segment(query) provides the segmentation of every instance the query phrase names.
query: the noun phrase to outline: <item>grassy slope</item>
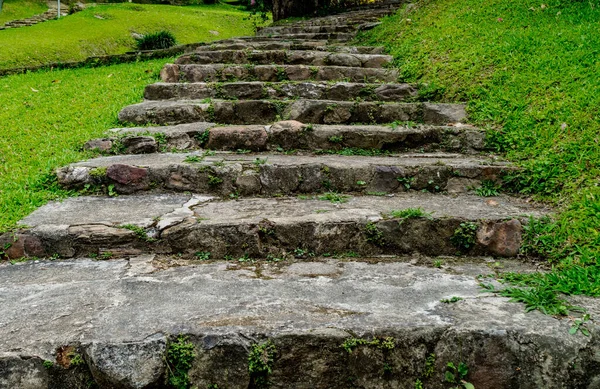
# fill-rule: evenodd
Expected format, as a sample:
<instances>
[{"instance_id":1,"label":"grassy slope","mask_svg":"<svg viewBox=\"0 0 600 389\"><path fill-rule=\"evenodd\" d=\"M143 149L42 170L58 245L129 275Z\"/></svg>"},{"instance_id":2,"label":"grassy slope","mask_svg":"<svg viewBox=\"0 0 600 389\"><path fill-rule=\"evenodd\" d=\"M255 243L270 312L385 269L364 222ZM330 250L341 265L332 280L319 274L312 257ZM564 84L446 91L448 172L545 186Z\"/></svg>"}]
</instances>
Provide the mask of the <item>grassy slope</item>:
<instances>
[{"instance_id":1,"label":"grassy slope","mask_svg":"<svg viewBox=\"0 0 600 389\"><path fill-rule=\"evenodd\" d=\"M37 14L41 14L48 10L45 0L5 0L4 3L2 12L0 12L0 26L9 21L28 18Z\"/></svg>"},{"instance_id":2,"label":"grassy slope","mask_svg":"<svg viewBox=\"0 0 600 389\"><path fill-rule=\"evenodd\" d=\"M41 72L0 78L0 231L14 226L17 221L50 199L65 194L59 190L45 185L44 179L54 168L83 159L87 156L80 150L83 143L91 138L102 136L105 131L118 125L117 114L123 106L140 101L144 86L157 80L160 69L168 59L156 61L117 65L99 68Z\"/></svg>"},{"instance_id":3,"label":"grassy slope","mask_svg":"<svg viewBox=\"0 0 600 389\"><path fill-rule=\"evenodd\" d=\"M396 59L405 81L427 83L431 96L449 101L469 101L468 110L473 123L490 128L490 143L524 168L524 173L514 178L511 189L556 204L561 209L555 221L548 223L533 223L528 235L528 250L550 259L558 268L548 277L515 277L514 281L524 281L536 287L526 299L532 306L549 307L550 313L559 308L554 291L600 295L600 269L597 264L600 253L600 79L600 1L548 0L542 7L538 0L424 0L418 3L418 9L407 14L402 12L387 19L383 25L362 37L364 43L384 43Z\"/></svg>"},{"instance_id":4,"label":"grassy slope","mask_svg":"<svg viewBox=\"0 0 600 389\"><path fill-rule=\"evenodd\" d=\"M124 4L99 5L56 21L51 21L27 28L0 31L0 68L8 68L29 65L38 65L51 62L80 60L93 55L118 54L132 50L134 43L132 32L141 34L166 29L174 33L179 43L188 43L221 39L252 34L253 26L246 13L228 5L203 5L182 7L161 5ZM220 35L215 35L209 31L216 31Z\"/></svg>"}]
</instances>

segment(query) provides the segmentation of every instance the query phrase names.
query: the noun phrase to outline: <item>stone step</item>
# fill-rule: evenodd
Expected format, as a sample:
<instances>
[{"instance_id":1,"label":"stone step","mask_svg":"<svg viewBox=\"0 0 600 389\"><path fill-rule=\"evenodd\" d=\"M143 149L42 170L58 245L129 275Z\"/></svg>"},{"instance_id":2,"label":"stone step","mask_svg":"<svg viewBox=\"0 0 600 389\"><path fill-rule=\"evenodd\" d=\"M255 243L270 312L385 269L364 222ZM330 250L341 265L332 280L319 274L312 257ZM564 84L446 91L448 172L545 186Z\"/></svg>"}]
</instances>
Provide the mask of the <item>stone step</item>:
<instances>
[{"instance_id":1,"label":"stone step","mask_svg":"<svg viewBox=\"0 0 600 389\"><path fill-rule=\"evenodd\" d=\"M378 150L385 152L399 152L411 150L428 151L442 150L449 152L476 153L485 150L485 132L471 126L420 126L326 125L307 125L294 121L278 122L273 125L252 125L223 127L203 122L161 127L122 128L109 130L110 138L95 139L86 143L83 149L112 153L140 154L153 153L166 150L177 151L193 150L202 148L216 150L286 151L291 150L336 150L341 152L348 148L361 149L371 152Z\"/></svg>"},{"instance_id":2,"label":"stone step","mask_svg":"<svg viewBox=\"0 0 600 389\"><path fill-rule=\"evenodd\" d=\"M105 388L138 388L163 387L168 350L188 345L194 349L195 358L191 361L190 388L252 389L258 376L249 374L249 362L262 356L270 388L313 388L346 389L350 387L413 388L416 381L424 381L427 388L442 388L448 363L464 363L468 368L467 380L477 388L593 388L598 379L594 337L568 334L573 322L532 311L524 315L523 307L493 293L483 293L477 275L494 275L491 264L475 258L472 263L444 265L442 269L390 262L366 263L355 259L342 262L312 260L266 264L201 263L185 266L164 266L162 257L141 256L130 259L45 261L0 267L0 288L4 300L0 307L0 350L3 387L15 389L34 388L84 389L93 381ZM599 311L598 300L585 299L585 307L592 312ZM597 327L590 321L587 325L594 334ZM457 297L455 303L442 302Z\"/></svg>"},{"instance_id":3,"label":"stone step","mask_svg":"<svg viewBox=\"0 0 600 389\"><path fill-rule=\"evenodd\" d=\"M400 121L439 125L462 122L466 116L464 105L460 104L356 102L345 102L325 100L301 100L292 101L246 100L239 101L211 100L147 101L126 107L118 114L121 122L139 125L144 124L168 125L197 122L215 122L225 124L258 124L271 123L277 120L295 120L303 123L322 124L382 123L387 124Z\"/></svg>"},{"instance_id":4,"label":"stone step","mask_svg":"<svg viewBox=\"0 0 600 389\"><path fill-rule=\"evenodd\" d=\"M323 41L304 41L300 42L280 41L255 42L242 40L228 40L217 43L201 46L195 49L195 52L199 52L223 50L307 50L346 53L359 54L383 54L385 50L382 46L377 47L369 46L348 46L330 45Z\"/></svg>"},{"instance_id":5,"label":"stone step","mask_svg":"<svg viewBox=\"0 0 600 389\"><path fill-rule=\"evenodd\" d=\"M270 34L262 36L245 37L237 38L238 39L244 39L252 41L265 41L265 39L276 40L321 40L330 41L345 42L354 39L356 33L298 33L294 34Z\"/></svg>"},{"instance_id":6,"label":"stone step","mask_svg":"<svg viewBox=\"0 0 600 389\"><path fill-rule=\"evenodd\" d=\"M266 82L254 81L252 82L211 83L200 82L196 83L157 83L148 85L145 89L144 98L148 100L200 100L208 98L215 98L228 100L263 99L277 100L312 99L343 101L383 101L387 102L409 100L414 100L418 97L417 89L411 84L382 84L335 82Z\"/></svg>"},{"instance_id":7,"label":"stone step","mask_svg":"<svg viewBox=\"0 0 600 389\"><path fill-rule=\"evenodd\" d=\"M362 68L382 68L390 65L393 60L392 56L377 54L366 54L332 53L324 51L313 51L259 50L222 50L218 51L205 51L188 54L179 57L174 64L184 65L197 64L228 64L283 65L336 66Z\"/></svg>"},{"instance_id":8,"label":"stone step","mask_svg":"<svg viewBox=\"0 0 600 389\"><path fill-rule=\"evenodd\" d=\"M470 157L458 154L396 154L388 156L352 156L331 154L317 155L290 155L270 153L252 154L248 153L195 152L191 153L168 153L137 155L124 155L101 157L73 164L57 170L58 182L69 189L86 189L93 190L111 187L114 192L124 194L153 190L188 191L199 193L209 193L225 197L233 194L273 196L326 192L369 194L373 193L384 194L412 191L463 193L480 186L483 181L491 181L499 185L506 174L514 169L511 165L488 158ZM213 137L215 144L230 142L227 137Z\"/></svg>"},{"instance_id":9,"label":"stone step","mask_svg":"<svg viewBox=\"0 0 600 389\"><path fill-rule=\"evenodd\" d=\"M364 68L356 67L332 66L279 65L228 65L224 64L190 65L166 64L161 71L161 78L163 82L183 82L254 81L274 82L289 81L304 81L308 80L325 81L366 82L370 83L379 82L397 82L399 77L398 71L394 69Z\"/></svg>"},{"instance_id":10,"label":"stone step","mask_svg":"<svg viewBox=\"0 0 600 389\"><path fill-rule=\"evenodd\" d=\"M425 193L399 193L392 197L366 196L352 197L336 203L322 199L278 198L247 198L235 200L218 200L205 195L158 194L112 197L77 197L47 204L21 221L28 229L15 231L0 238L1 244L10 243L5 251L9 257L35 257L118 256L151 253L176 254L188 259L199 252L211 252L211 259L244 258L284 258L295 253L318 255L352 252L362 256L420 253L427 255L486 255L511 257L518 254L521 243L522 224L530 215L541 217L546 211L512 198L500 197L489 199L466 195L455 197ZM418 209L425 214L421 217L401 217L405 213L414 212Z\"/></svg>"},{"instance_id":11,"label":"stone step","mask_svg":"<svg viewBox=\"0 0 600 389\"><path fill-rule=\"evenodd\" d=\"M355 33L358 26L349 22L345 24L323 25L318 25L308 26L304 25L272 26L262 28L257 30L256 36L267 36L275 34L279 35L284 34L313 34L336 33Z\"/></svg>"}]
</instances>

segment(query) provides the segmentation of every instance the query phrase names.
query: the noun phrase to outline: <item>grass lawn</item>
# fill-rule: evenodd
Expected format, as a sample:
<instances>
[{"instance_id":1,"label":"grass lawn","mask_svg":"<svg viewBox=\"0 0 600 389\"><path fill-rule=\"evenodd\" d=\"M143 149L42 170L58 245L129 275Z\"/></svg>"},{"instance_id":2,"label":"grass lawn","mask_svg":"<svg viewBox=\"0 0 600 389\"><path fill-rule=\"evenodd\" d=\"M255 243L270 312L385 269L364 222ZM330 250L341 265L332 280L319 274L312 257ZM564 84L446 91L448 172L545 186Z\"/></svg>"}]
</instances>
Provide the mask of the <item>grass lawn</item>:
<instances>
[{"instance_id":1,"label":"grass lawn","mask_svg":"<svg viewBox=\"0 0 600 389\"><path fill-rule=\"evenodd\" d=\"M248 13L227 5L170 6L166 5L149 5L124 3L93 6L83 11L58 20L50 21L30 27L0 31L0 69L57 62L81 60L89 56L124 53L133 49L135 43L131 33L142 34L166 29L172 32L180 44L223 39L238 36L251 35L254 30L253 22L248 19Z\"/></svg>"},{"instance_id":2,"label":"grass lawn","mask_svg":"<svg viewBox=\"0 0 600 389\"><path fill-rule=\"evenodd\" d=\"M0 25L2 25L9 21L10 21L28 18L37 14L41 14L48 10L46 3L46 1L40 0L5 0L2 11L0 14Z\"/></svg>"},{"instance_id":3,"label":"grass lawn","mask_svg":"<svg viewBox=\"0 0 600 389\"><path fill-rule=\"evenodd\" d=\"M92 138L102 136L107 129L118 126L117 114L124 106L141 101L144 87L158 79L159 71L165 63L174 59L124 64L90 69L86 68L72 70L46 71L0 78L0 231L14 227L19 220L47 201L68 194L45 180L55 168L86 158L86 154L80 151L84 142Z\"/></svg>"},{"instance_id":4,"label":"grass lawn","mask_svg":"<svg viewBox=\"0 0 600 389\"><path fill-rule=\"evenodd\" d=\"M544 276L508 275L507 280L532 287L523 291L511 289L506 294L549 313L566 313L565 304L555 292L600 296L600 131L600 2L596 0L585 1L549 0L542 3L536 0L423 0L417 2L417 9L409 13L401 12L386 19L382 25L361 37L362 44L385 44L393 55L405 81L427 83L429 96L448 101L467 101L471 120L476 124L490 129L489 143L524 168L524 172L513 178L509 189L534 198L550 202L560 208L556 219L530 223L527 233L527 253L548 260L555 266L553 272Z\"/></svg>"}]
</instances>

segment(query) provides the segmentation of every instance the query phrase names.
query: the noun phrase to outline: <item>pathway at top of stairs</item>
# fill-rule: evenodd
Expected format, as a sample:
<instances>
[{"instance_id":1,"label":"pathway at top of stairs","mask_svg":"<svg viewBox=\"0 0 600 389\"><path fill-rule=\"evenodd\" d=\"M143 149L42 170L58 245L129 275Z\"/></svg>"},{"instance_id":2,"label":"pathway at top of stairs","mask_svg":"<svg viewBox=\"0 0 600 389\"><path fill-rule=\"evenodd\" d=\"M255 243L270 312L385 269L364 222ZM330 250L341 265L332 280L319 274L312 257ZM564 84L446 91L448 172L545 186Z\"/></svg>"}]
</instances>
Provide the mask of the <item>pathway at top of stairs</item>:
<instances>
[{"instance_id":1,"label":"pathway at top of stairs","mask_svg":"<svg viewBox=\"0 0 600 389\"><path fill-rule=\"evenodd\" d=\"M447 362L465 362L469 368L467 380L479 388L596 388L599 382L596 339L568 335L569 323L534 312L525 314L522 307L496 295L481 293L481 276L494 275L498 268L531 271L537 268L519 255L527 218L548 215L552 210L509 196L477 197L477 188L494 192L515 167L486 150L484 131L468 124L464 105L421 101L416 86L400 82L391 57L380 47L357 46L351 43L357 31L373 28L381 17L396 11L399 2L388 2L336 15L264 28L255 36L204 44L163 68L160 82L147 86L142 103L123 108L118 117L126 126L107 131L106 138L90 140L84 147L101 151L99 157L57 169L58 183L83 195L43 206L22 221L23 228L0 237L7 258L53 258L0 267L0 388L78 388L92 382L103 388L162 388L173 367L165 364L165 355L178 334L186 335L196 354L188 377L196 388L255 388L266 379L273 388L412 388L421 380L430 388L445 388L443 381ZM247 362L260 351L264 370L251 370Z\"/></svg>"}]
</instances>

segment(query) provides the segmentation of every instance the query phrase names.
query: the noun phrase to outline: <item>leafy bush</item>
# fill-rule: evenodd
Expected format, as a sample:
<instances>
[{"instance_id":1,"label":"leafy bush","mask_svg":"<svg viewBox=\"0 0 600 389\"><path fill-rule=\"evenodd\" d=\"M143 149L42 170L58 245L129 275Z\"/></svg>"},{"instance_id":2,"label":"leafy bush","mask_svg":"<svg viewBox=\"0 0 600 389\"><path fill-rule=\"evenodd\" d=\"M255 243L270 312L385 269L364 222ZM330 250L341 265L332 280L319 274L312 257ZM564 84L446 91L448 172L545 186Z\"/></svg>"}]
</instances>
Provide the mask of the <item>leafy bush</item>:
<instances>
[{"instance_id":1,"label":"leafy bush","mask_svg":"<svg viewBox=\"0 0 600 389\"><path fill-rule=\"evenodd\" d=\"M164 30L161 31L144 35L142 38L136 39L136 48L139 50L153 50L166 49L172 47L176 44L176 40L173 34L168 31Z\"/></svg>"}]
</instances>

